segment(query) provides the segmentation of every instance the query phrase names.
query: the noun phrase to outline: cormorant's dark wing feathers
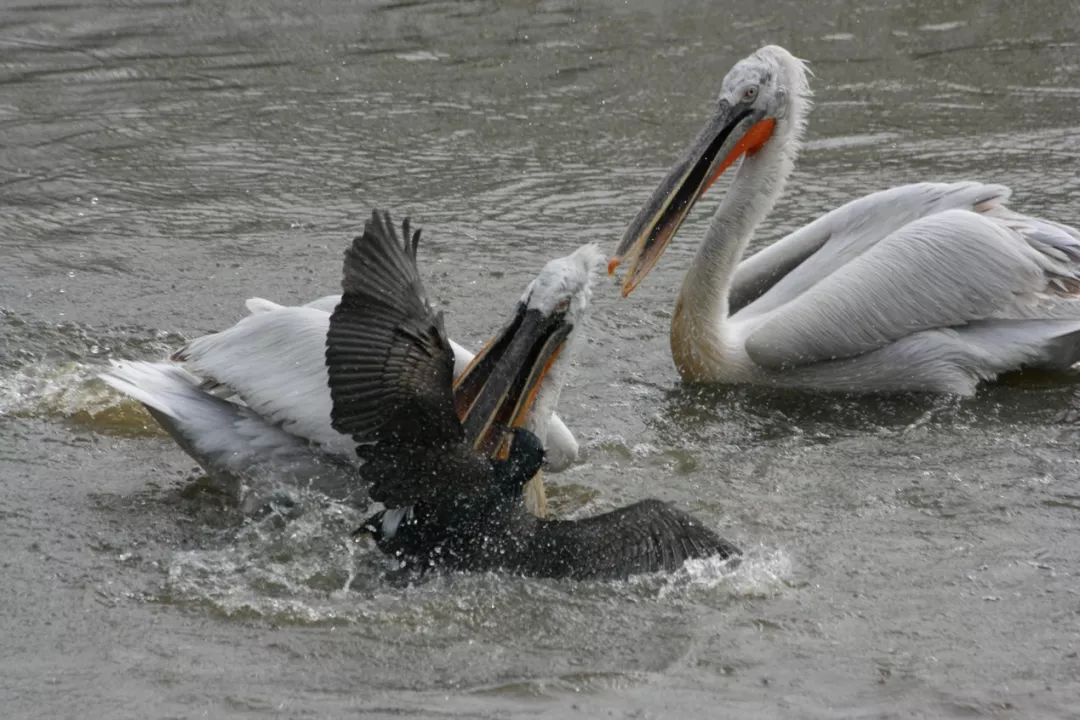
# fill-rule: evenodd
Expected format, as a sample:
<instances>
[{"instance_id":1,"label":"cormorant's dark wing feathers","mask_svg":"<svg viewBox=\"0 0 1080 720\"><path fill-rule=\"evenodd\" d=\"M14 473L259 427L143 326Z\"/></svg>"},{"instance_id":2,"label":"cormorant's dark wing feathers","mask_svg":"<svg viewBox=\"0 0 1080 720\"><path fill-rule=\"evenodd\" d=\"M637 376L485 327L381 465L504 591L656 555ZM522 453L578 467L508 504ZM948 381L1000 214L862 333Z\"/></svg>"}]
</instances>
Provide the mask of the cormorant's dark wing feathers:
<instances>
[{"instance_id":1,"label":"cormorant's dark wing feathers","mask_svg":"<svg viewBox=\"0 0 1080 720\"><path fill-rule=\"evenodd\" d=\"M388 213L376 211L365 225L364 234L354 240L345 257L342 300L331 316L325 352L332 400L332 426L340 432L351 435L358 444L357 453L366 458L373 444L379 445L379 452L449 446L463 441L463 431L453 406L452 390L454 358L441 318L430 306L415 262L420 230L410 235L409 220L403 222L404 241L399 238Z\"/></svg>"},{"instance_id":2,"label":"cormorant's dark wing feathers","mask_svg":"<svg viewBox=\"0 0 1080 720\"><path fill-rule=\"evenodd\" d=\"M540 547L534 555L535 561L551 567L535 568L543 575L559 575L585 579L620 578L635 574L677 570L687 559L717 556L724 558L739 555L739 550L689 515L659 500L646 500L599 515L574 521L557 521L545 523L538 533Z\"/></svg>"}]
</instances>

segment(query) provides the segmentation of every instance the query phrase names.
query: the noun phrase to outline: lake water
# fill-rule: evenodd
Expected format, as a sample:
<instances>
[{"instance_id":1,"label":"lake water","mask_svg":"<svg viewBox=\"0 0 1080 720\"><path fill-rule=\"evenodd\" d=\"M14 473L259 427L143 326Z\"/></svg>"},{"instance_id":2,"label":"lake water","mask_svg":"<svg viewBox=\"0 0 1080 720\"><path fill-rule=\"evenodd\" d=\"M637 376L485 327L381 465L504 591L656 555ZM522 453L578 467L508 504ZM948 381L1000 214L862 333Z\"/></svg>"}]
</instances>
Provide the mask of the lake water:
<instances>
[{"instance_id":1,"label":"lake water","mask_svg":"<svg viewBox=\"0 0 1080 720\"><path fill-rule=\"evenodd\" d=\"M906 397L860 399L743 389L701 390L679 384L666 339L674 295L716 198L704 200L656 270L629 301L605 278L561 412L584 445L581 464L551 479L556 506L589 514L651 495L676 503L748 551L737 571L704 562L676 574L607 585L454 574L402 589L384 581L385 561L367 545L347 542L360 513L310 493L297 518L246 520L204 483L195 465L142 411L92 378L112 358L158 359L188 339L232 324L252 295L292 304L337 291L343 247L377 205L425 227L422 272L456 339L477 347L544 262L591 240L610 251L648 193L700 125L729 66L764 43L779 43L811 62L815 100L806 148L788 190L755 242L764 244L856 195L908 181L977 179L1010 185L1017 209L1080 225L1080 7L1068 2L733 0L726 2L287 2L283 0L35 3L9 0L0 11L0 529L0 700L6 717L734 717L741 718L1078 717L1080 701L1080 384L1030 377L985 388L973 399Z\"/></svg>"}]
</instances>

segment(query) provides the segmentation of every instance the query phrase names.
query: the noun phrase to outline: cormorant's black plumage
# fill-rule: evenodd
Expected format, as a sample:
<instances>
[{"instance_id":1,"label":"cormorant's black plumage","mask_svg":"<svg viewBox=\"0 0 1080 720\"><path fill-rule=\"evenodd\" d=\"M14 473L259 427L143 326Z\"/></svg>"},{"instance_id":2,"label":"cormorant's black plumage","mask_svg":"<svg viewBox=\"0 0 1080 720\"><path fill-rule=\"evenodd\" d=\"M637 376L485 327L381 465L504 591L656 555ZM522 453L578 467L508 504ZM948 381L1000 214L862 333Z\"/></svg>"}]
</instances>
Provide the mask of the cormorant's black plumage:
<instances>
[{"instance_id":1,"label":"cormorant's black plumage","mask_svg":"<svg viewBox=\"0 0 1080 720\"><path fill-rule=\"evenodd\" d=\"M331 316L326 349L334 428L355 438L372 498L390 508L365 522L382 550L423 568L433 564L464 570L502 569L535 576L585 578L623 578L632 574L676 569L688 558L737 555L739 550L684 513L656 500L647 500L604 514L573 521L539 519L526 511L521 488L538 472L544 456L540 440L529 431L515 428L507 459L492 461L475 450L453 405L453 356L440 316L431 309L415 263L420 231L411 234L408 219L403 224L404 239L400 240L388 214L376 212L345 254L342 301ZM384 532L383 521L391 511L402 517Z\"/></svg>"}]
</instances>

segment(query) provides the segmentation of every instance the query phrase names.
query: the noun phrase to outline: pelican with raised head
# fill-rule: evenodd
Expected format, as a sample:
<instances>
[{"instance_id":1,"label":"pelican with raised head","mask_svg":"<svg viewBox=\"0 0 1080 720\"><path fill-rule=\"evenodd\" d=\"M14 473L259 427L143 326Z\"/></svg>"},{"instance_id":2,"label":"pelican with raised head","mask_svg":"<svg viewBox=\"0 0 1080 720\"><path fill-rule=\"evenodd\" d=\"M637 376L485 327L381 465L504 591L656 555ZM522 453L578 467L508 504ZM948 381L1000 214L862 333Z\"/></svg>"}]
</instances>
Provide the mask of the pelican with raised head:
<instances>
[{"instance_id":1,"label":"pelican with raised head","mask_svg":"<svg viewBox=\"0 0 1080 720\"><path fill-rule=\"evenodd\" d=\"M545 453L538 438L547 430L576 338L587 312L593 277L604 261L593 245L546 265L526 291L505 328L454 383L454 357L441 318L430 306L415 262L419 234L411 235L406 221L401 239L387 214L376 212L345 254L342 300L331 317L326 349L333 427L355 439L372 499L387 506L363 524L381 550L418 569L438 566L462 570L501 570L535 576L606 579L677 568L688 558L737 555L738 551L688 515L656 500L647 500L607 513L575 521L542 519L526 510L523 488L536 477Z\"/></svg>"},{"instance_id":2,"label":"pelican with raised head","mask_svg":"<svg viewBox=\"0 0 1080 720\"><path fill-rule=\"evenodd\" d=\"M729 189L714 215L679 293L670 329L674 363L684 381L742 383L842 391L932 391L971 395L979 382L1019 368L1069 369L1080 357L1080 233L1074 228L1012 212L1003 205L1011 193L1006 187L975 182L912 184L874 193L840 207L742 261L753 232L780 196L798 153L810 103L805 64L780 47L768 45L736 64L724 79L715 110L684 156L670 171L631 224L608 267L628 266L621 290L628 296L655 264L699 198L725 169L739 163Z\"/></svg>"}]
</instances>

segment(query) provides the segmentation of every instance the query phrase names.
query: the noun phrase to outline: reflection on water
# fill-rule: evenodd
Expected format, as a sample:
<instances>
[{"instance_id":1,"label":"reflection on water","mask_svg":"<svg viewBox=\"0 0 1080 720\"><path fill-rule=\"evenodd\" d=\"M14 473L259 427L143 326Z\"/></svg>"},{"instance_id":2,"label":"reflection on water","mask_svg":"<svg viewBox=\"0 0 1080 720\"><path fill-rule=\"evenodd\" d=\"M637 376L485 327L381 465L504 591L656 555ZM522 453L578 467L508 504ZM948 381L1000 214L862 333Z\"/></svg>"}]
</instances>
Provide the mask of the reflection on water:
<instances>
[{"instance_id":1,"label":"reflection on water","mask_svg":"<svg viewBox=\"0 0 1080 720\"><path fill-rule=\"evenodd\" d=\"M592 240L611 247L668 164L698 128L727 67L764 42L778 42L811 62L815 98L807 145L787 193L755 241L758 247L856 195L906 181L977 179L1008 184L1023 211L1080 225L1077 163L1080 14L1069 2L694 2L313 2L8 3L0 17L0 477L5 478L0 531L5 543L0 696L14 716L117 715L121 702L132 716L405 715L594 717L603 714L714 715L718 695L731 716L1068 716L1080 698L1076 583L1078 393L1069 378L1019 376L964 400L917 395L859 398L678 384L666 345L674 292L715 199L693 214L663 262L628 302L604 287L561 410L583 442L583 463L554 480L553 501L569 513L592 513L650 495L676 502L749 550L739 569L698 564L674 575L606 585L453 574L401 587L387 582L388 560L347 539L358 512L308 492L288 514L245 518L204 484L191 461L138 410L92 378L110 358L158 358L190 338L237 320L249 296L298 303L336 290L344 244L376 204L425 226L424 277L456 338L478 345L545 261Z\"/></svg>"}]
</instances>

